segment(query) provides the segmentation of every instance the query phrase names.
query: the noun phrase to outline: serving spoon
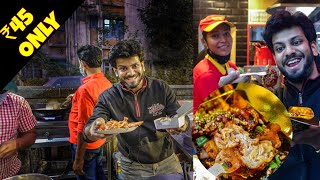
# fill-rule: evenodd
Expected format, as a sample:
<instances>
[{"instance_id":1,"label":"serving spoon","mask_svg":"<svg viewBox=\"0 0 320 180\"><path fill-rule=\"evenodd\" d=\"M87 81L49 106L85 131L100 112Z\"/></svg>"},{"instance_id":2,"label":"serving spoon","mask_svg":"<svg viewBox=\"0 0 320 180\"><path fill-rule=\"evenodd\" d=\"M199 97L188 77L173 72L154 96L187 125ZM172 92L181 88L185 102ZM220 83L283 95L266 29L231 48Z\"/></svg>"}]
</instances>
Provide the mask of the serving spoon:
<instances>
[{"instance_id":1,"label":"serving spoon","mask_svg":"<svg viewBox=\"0 0 320 180\"><path fill-rule=\"evenodd\" d=\"M257 75L262 76L267 75L267 72L266 71L262 71L260 72L256 72L244 73L240 74L240 77L247 76Z\"/></svg>"}]
</instances>

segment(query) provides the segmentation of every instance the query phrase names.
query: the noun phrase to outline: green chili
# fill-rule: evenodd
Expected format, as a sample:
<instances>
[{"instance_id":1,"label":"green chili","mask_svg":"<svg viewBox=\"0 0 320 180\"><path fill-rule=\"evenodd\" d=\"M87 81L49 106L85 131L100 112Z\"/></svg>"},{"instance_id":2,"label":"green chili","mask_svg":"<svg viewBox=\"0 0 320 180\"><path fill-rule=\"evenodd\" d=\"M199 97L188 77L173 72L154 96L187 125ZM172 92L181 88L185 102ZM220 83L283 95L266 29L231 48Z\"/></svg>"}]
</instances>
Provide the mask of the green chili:
<instances>
[{"instance_id":1,"label":"green chili","mask_svg":"<svg viewBox=\"0 0 320 180\"><path fill-rule=\"evenodd\" d=\"M201 136L197 138L196 137L196 142L199 148L200 147L201 147L208 141L210 140L205 136Z\"/></svg>"},{"instance_id":2,"label":"green chili","mask_svg":"<svg viewBox=\"0 0 320 180\"><path fill-rule=\"evenodd\" d=\"M240 67L238 67L238 69L241 74L244 73L244 69Z\"/></svg>"},{"instance_id":3,"label":"green chili","mask_svg":"<svg viewBox=\"0 0 320 180\"><path fill-rule=\"evenodd\" d=\"M278 154L275 158L277 165L280 166L281 165L281 161L279 157L279 156Z\"/></svg>"},{"instance_id":4,"label":"green chili","mask_svg":"<svg viewBox=\"0 0 320 180\"><path fill-rule=\"evenodd\" d=\"M211 107L211 103L206 103L206 105L209 109Z\"/></svg>"},{"instance_id":5,"label":"green chili","mask_svg":"<svg viewBox=\"0 0 320 180\"><path fill-rule=\"evenodd\" d=\"M224 126L223 122L219 122L218 126L219 128L219 129L224 127Z\"/></svg>"},{"instance_id":6,"label":"green chili","mask_svg":"<svg viewBox=\"0 0 320 180\"><path fill-rule=\"evenodd\" d=\"M226 162L225 161L222 165L224 169L227 169L231 167L231 163Z\"/></svg>"},{"instance_id":7,"label":"green chili","mask_svg":"<svg viewBox=\"0 0 320 180\"><path fill-rule=\"evenodd\" d=\"M261 126L257 126L256 129L256 130L258 133L262 133L263 132L263 128Z\"/></svg>"},{"instance_id":8,"label":"green chili","mask_svg":"<svg viewBox=\"0 0 320 180\"><path fill-rule=\"evenodd\" d=\"M269 164L269 167L272 169L277 169L278 167L277 163L273 161L272 160Z\"/></svg>"}]
</instances>

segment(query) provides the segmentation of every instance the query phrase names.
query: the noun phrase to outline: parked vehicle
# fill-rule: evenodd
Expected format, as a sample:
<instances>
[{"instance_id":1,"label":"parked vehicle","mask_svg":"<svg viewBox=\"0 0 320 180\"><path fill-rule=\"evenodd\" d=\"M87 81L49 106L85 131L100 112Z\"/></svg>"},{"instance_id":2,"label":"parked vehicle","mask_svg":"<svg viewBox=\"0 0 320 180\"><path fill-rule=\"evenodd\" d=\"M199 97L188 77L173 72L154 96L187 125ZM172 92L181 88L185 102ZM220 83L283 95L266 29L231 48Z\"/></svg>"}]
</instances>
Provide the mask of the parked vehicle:
<instances>
[{"instance_id":1,"label":"parked vehicle","mask_svg":"<svg viewBox=\"0 0 320 180\"><path fill-rule=\"evenodd\" d=\"M81 80L85 77L83 76L62 76L60 77L53 77L49 78L48 82L43 85L43 86L47 87L58 88L76 88L83 84Z\"/></svg>"}]
</instances>

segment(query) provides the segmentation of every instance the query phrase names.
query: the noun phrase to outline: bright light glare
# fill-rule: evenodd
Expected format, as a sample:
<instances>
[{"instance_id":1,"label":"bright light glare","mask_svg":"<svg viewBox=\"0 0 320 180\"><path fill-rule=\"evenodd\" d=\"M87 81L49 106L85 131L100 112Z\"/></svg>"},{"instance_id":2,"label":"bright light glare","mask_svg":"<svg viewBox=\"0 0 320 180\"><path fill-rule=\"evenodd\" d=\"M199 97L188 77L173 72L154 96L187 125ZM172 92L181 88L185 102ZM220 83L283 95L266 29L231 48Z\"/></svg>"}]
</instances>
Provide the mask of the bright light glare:
<instances>
[{"instance_id":1,"label":"bright light glare","mask_svg":"<svg viewBox=\"0 0 320 180\"><path fill-rule=\"evenodd\" d=\"M297 6L296 11L301 11L302 12L307 16L317 7L298 7Z\"/></svg>"}]
</instances>

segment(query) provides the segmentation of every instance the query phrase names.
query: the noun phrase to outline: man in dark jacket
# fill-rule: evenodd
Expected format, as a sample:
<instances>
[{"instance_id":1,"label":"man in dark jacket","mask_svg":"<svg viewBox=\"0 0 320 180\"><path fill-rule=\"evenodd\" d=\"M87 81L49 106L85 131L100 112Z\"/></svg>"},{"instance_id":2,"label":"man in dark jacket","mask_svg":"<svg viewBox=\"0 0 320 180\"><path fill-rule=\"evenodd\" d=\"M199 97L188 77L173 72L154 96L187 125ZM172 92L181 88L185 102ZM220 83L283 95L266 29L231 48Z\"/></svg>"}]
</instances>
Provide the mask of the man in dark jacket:
<instances>
[{"instance_id":1,"label":"man in dark jacket","mask_svg":"<svg viewBox=\"0 0 320 180\"><path fill-rule=\"evenodd\" d=\"M287 11L282 11L273 15L268 19L263 36L268 46L274 55L278 67L280 71L284 76L284 88L279 97L287 108L291 106L303 106L312 108L317 118L320 118L320 72L316 64L316 60L318 56L318 50L316 42L316 34L314 26L312 22L305 14L298 12L292 14ZM296 123L293 121L293 145L285 161L275 173L268 178L271 180L278 179L299 180L318 179L320 166L320 157L315 148L319 148L320 128L306 126L302 128L297 128ZM311 138L311 132L313 135Z\"/></svg>"},{"instance_id":2,"label":"man in dark jacket","mask_svg":"<svg viewBox=\"0 0 320 180\"><path fill-rule=\"evenodd\" d=\"M117 43L111 50L109 56L109 60L117 77L119 78L120 82L115 84L109 89L105 91L100 95L92 116L89 119L84 129L84 138L87 142L91 142L101 138L110 138L110 136L99 134L95 131L100 125L111 119L120 121L127 117L129 123L134 122L143 121L143 124L135 130L127 133L122 133L117 135L118 145L118 149L120 153L119 162L121 170L121 175L123 179L145 179L162 174L178 173L178 175L182 180L182 169L178 159L174 152L173 143L168 132L164 130L160 131L155 128L154 121L155 119L166 116L175 116L176 110L180 107L173 91L164 81L148 77L144 73L145 69L143 61L143 52L141 47L137 41L133 40L124 40ZM168 130L175 133L186 131L189 123L187 121L181 128L175 129Z\"/></svg>"}]
</instances>

